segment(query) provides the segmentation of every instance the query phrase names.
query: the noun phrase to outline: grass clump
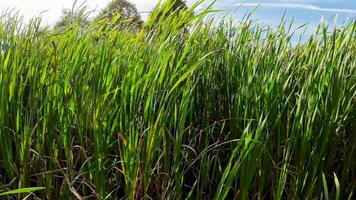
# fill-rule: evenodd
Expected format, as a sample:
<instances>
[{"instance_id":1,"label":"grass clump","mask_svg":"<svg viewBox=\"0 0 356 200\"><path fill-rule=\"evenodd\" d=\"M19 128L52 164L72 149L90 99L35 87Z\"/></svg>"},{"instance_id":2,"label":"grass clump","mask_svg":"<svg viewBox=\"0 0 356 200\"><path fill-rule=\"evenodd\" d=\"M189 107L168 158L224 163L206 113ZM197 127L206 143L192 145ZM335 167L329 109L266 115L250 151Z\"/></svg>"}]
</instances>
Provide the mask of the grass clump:
<instances>
[{"instance_id":1,"label":"grass clump","mask_svg":"<svg viewBox=\"0 0 356 200\"><path fill-rule=\"evenodd\" d=\"M40 28L40 21L34 21L25 26L11 16L1 18L0 26L0 193L13 189L37 187L46 188L29 194L45 199L142 199L352 199L356 186L356 22L350 22L328 33L329 28L322 24L308 42L291 45L293 31L282 23L276 30L254 23L247 17L236 25L226 22L215 23L210 8L194 15L196 5L177 14L165 15L169 3L157 8L139 33L115 28L118 23L102 20L91 24L85 29L75 23L61 31ZM23 194L12 195L11 191L7 198L23 198Z\"/></svg>"}]
</instances>

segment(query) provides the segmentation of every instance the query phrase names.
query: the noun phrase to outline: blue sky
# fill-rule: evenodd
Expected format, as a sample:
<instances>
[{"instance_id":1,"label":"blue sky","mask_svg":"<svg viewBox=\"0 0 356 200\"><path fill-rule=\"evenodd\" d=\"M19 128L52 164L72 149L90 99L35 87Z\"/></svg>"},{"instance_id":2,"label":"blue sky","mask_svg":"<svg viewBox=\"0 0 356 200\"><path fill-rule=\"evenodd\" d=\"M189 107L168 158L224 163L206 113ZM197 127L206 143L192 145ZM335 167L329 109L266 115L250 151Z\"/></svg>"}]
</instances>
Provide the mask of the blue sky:
<instances>
[{"instance_id":1,"label":"blue sky","mask_svg":"<svg viewBox=\"0 0 356 200\"><path fill-rule=\"evenodd\" d=\"M355 2L344 0L310 0L292 1L282 0L250 1L226 0L218 0L216 4L216 8L226 10L230 10L231 16L237 18L241 12L243 13L254 8L258 5L258 8L255 13L254 17L269 24L273 24L277 23L282 16L285 11L287 19L293 18L299 23L303 23L318 24L323 16L327 22L337 16L337 24L343 23L346 19L356 19L356 0ZM241 7L237 12L233 12L237 7Z\"/></svg>"},{"instance_id":2,"label":"blue sky","mask_svg":"<svg viewBox=\"0 0 356 200\"><path fill-rule=\"evenodd\" d=\"M216 0L215 8L229 11L231 17L237 20L246 12L259 5L259 7L252 17L259 19L259 21L273 26L277 24L286 10L286 20L294 18L297 25L309 23L310 29L307 30L311 32L319 23L322 16L328 21L337 15L337 23L340 24L348 19L356 19L356 1L352 0L302 0L298 1L278 0L267 0L263 1L257 0ZM25 17L25 19L40 15L43 17L45 23L52 24L59 18L62 9L70 7L73 5L74 0L0 0L0 10L4 10L10 8L17 8ZM129 0L136 4L139 11L150 11L159 0ZM90 9L101 9L111 0L87 0L86 3ZM191 5L196 1L194 0L188 0L188 4ZM207 0L206 5L213 0ZM145 18L148 16L142 16ZM239 9L235 11L238 7Z\"/></svg>"},{"instance_id":3,"label":"blue sky","mask_svg":"<svg viewBox=\"0 0 356 200\"><path fill-rule=\"evenodd\" d=\"M304 24L308 25L295 33L298 36L304 33L303 40L312 34L320 23L323 17L325 23L329 24L331 29L334 25L341 26L345 21L352 20L356 20L356 1L348 0L302 0L298 1L278 0L267 0L263 1L257 0L217 0L215 6L216 9L225 10L229 12L228 16L236 20L241 19L243 15L257 7L252 17L262 23L267 24L273 27L276 27L285 13L285 20L290 21L293 19L294 23L294 27L298 27Z\"/></svg>"}]
</instances>

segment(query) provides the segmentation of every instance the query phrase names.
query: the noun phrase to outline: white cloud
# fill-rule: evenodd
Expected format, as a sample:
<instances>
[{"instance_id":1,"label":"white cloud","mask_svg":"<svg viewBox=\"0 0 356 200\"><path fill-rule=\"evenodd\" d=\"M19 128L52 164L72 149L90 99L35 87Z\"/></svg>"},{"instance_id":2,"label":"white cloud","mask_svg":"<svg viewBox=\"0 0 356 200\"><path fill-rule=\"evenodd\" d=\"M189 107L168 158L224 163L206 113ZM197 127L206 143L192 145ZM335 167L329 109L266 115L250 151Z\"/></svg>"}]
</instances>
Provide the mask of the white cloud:
<instances>
[{"instance_id":1,"label":"white cloud","mask_svg":"<svg viewBox=\"0 0 356 200\"><path fill-rule=\"evenodd\" d=\"M345 13L356 14L356 9L352 9L336 8L327 8L316 6L311 4L291 3L239 3L235 4L238 6L249 7L256 7L260 6L260 7L279 8L284 8L301 9L319 11L326 12Z\"/></svg>"},{"instance_id":2,"label":"white cloud","mask_svg":"<svg viewBox=\"0 0 356 200\"><path fill-rule=\"evenodd\" d=\"M15 9L19 11L19 13L25 17L25 21L33 17L42 16L43 21L50 24L54 23L60 16L63 8L71 8L75 1L73 0L30 0L32 1L26 0L0 0L0 11L11 9ZM90 9L99 9L105 6L109 0L86 0L85 5ZM84 0L80 0L77 4L79 5Z\"/></svg>"}]
</instances>

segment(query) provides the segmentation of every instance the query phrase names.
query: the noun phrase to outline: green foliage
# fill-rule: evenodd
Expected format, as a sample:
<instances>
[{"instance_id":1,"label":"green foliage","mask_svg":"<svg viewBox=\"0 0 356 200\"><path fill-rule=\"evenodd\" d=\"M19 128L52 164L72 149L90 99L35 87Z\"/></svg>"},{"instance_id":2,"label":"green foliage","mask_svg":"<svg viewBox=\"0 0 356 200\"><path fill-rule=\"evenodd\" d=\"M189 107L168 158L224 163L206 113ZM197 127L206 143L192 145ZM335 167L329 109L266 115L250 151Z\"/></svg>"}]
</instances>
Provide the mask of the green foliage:
<instances>
[{"instance_id":1,"label":"green foliage","mask_svg":"<svg viewBox=\"0 0 356 200\"><path fill-rule=\"evenodd\" d=\"M29 188L24 188L12 190L6 192L0 193L0 196L9 195L24 193L28 193L40 190L44 190L46 188L42 187L31 187Z\"/></svg>"},{"instance_id":2,"label":"green foliage","mask_svg":"<svg viewBox=\"0 0 356 200\"><path fill-rule=\"evenodd\" d=\"M213 18L210 7L198 13L193 13L198 5L164 17L158 13L167 13L172 5L171 1L156 8L144 26L152 27L136 33L116 28L117 17L108 22L96 21L84 29L74 24L59 33L41 29L39 20L24 26L14 17L1 18L0 26L0 191L7 191L11 188L46 187L31 194L44 199L285 199L352 199L356 186L356 22L349 22L339 29L331 29L323 23L307 42L291 45L294 31L282 22L277 30L254 23L246 15L239 24L222 21L218 23Z\"/></svg>"},{"instance_id":3,"label":"green foliage","mask_svg":"<svg viewBox=\"0 0 356 200\"><path fill-rule=\"evenodd\" d=\"M80 27L86 27L88 26L90 22L89 17L90 12L87 12L86 10L87 8L82 4L78 6L77 7L77 2L76 0L71 9L66 8L62 10L62 15L59 20L60 21L57 21L54 27L56 28L54 29L61 29L72 26L77 25Z\"/></svg>"},{"instance_id":4,"label":"green foliage","mask_svg":"<svg viewBox=\"0 0 356 200\"><path fill-rule=\"evenodd\" d=\"M180 11L183 10L187 10L188 8L188 7L185 0L172 0L171 3L172 1L172 5L171 12L174 12L178 10Z\"/></svg>"},{"instance_id":5,"label":"green foliage","mask_svg":"<svg viewBox=\"0 0 356 200\"><path fill-rule=\"evenodd\" d=\"M145 28L146 30L150 30L154 29L154 32L159 34L163 27L160 27L160 25L163 25L162 21L171 21L166 19L166 18L170 18L183 19L182 22L185 22L184 23L180 23L179 22L180 26L179 28L188 26L185 23L189 23L189 19L193 19L194 14L192 11L189 16L188 14L187 16L187 12L183 12L189 10L188 9L188 8L185 1L181 0L170 0L163 2L162 5L158 3L151 14L151 16L148 21L148 22L145 23ZM182 16L178 16L182 13L181 12L183 13ZM196 5L199 4L198 2Z\"/></svg>"},{"instance_id":6,"label":"green foliage","mask_svg":"<svg viewBox=\"0 0 356 200\"><path fill-rule=\"evenodd\" d=\"M139 30L143 23L137 10L135 5L125 0L113 0L103 9L101 11L94 19L90 19L90 14L93 12L88 12L87 7L82 4L78 6L76 1L71 9L63 9L62 14L59 21L55 25L55 29L70 27L75 25L83 28L87 28L91 22L98 23L98 21L109 23L113 23L114 22L116 26L111 26L112 28L129 30L130 29Z\"/></svg>"},{"instance_id":7,"label":"green foliage","mask_svg":"<svg viewBox=\"0 0 356 200\"><path fill-rule=\"evenodd\" d=\"M120 16L119 21L118 19L116 23L119 25L126 25L121 29L126 29L129 27L134 27L138 29L142 26L143 22L141 19L140 15L137 10L134 4L126 0L113 0L95 17L99 20L106 19L110 21L111 21L118 15ZM126 23L122 23L122 21L126 21Z\"/></svg>"}]
</instances>

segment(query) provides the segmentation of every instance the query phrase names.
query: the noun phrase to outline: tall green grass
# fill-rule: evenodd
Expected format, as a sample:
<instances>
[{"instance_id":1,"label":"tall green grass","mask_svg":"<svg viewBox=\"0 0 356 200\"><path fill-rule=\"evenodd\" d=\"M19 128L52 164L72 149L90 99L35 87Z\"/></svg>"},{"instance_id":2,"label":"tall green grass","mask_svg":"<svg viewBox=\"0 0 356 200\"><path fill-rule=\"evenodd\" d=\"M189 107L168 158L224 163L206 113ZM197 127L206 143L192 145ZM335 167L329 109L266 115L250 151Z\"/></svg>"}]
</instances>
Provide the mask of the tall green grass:
<instances>
[{"instance_id":1,"label":"tall green grass","mask_svg":"<svg viewBox=\"0 0 356 200\"><path fill-rule=\"evenodd\" d=\"M188 10L166 16L171 4L167 3L156 9L139 33L116 28L117 22L103 20L94 22L86 29L75 23L63 30L52 30L42 27L39 19L25 25L12 15L1 17L0 26L0 193L19 188L42 187L46 189L26 194L9 194L7 198L39 197L45 199L241 199L353 199L356 191L356 23L352 21L337 29L331 29L322 23L307 42L292 45L293 31L283 21L276 30L252 22L247 14L239 24L215 20L210 7L193 16L197 4Z\"/></svg>"}]
</instances>

